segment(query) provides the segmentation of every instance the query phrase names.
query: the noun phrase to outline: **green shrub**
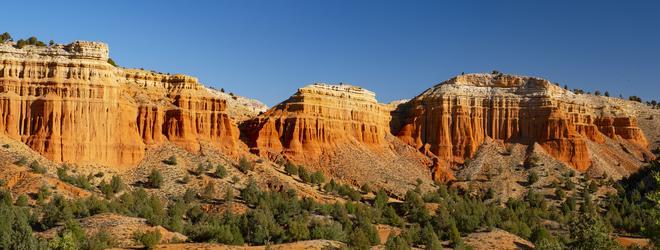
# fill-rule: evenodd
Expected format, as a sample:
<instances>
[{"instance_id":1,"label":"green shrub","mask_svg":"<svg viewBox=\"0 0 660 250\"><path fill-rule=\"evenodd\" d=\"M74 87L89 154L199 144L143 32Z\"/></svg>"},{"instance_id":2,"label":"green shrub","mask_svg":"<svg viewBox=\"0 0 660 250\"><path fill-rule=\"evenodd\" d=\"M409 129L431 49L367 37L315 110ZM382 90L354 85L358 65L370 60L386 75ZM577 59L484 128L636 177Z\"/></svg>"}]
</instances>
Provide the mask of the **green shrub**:
<instances>
[{"instance_id":1,"label":"green shrub","mask_svg":"<svg viewBox=\"0 0 660 250\"><path fill-rule=\"evenodd\" d=\"M119 67L118 66L115 61L111 58L108 58L107 62L111 65L115 67Z\"/></svg>"},{"instance_id":2,"label":"green shrub","mask_svg":"<svg viewBox=\"0 0 660 250\"><path fill-rule=\"evenodd\" d=\"M91 185L90 181L93 177L93 175L85 176L81 174L76 176L70 175L67 172L68 166L64 166L62 167L57 168L57 175L60 180L75 186L81 188L88 190L93 190L93 186Z\"/></svg>"},{"instance_id":3,"label":"green shrub","mask_svg":"<svg viewBox=\"0 0 660 250\"><path fill-rule=\"evenodd\" d=\"M307 183L308 183L311 181L311 177L309 173L306 169L305 167L301 166L298 169L298 175L302 182Z\"/></svg>"},{"instance_id":4,"label":"green shrub","mask_svg":"<svg viewBox=\"0 0 660 250\"><path fill-rule=\"evenodd\" d=\"M125 185L122 180L119 176L116 175L112 177L110 184L112 188L112 192L114 193L118 193L122 191L125 187Z\"/></svg>"},{"instance_id":5,"label":"green shrub","mask_svg":"<svg viewBox=\"0 0 660 250\"><path fill-rule=\"evenodd\" d=\"M143 245L145 248L150 249L154 249L155 246L159 243L161 238L161 234L159 230L152 230L154 231L144 232L136 232L133 237L135 241Z\"/></svg>"},{"instance_id":6,"label":"green shrub","mask_svg":"<svg viewBox=\"0 0 660 250\"><path fill-rule=\"evenodd\" d=\"M224 200L225 198L225 203L230 204L232 201L233 203L234 195L233 189L232 187L228 187L225 193Z\"/></svg>"},{"instance_id":7,"label":"green shrub","mask_svg":"<svg viewBox=\"0 0 660 250\"><path fill-rule=\"evenodd\" d=\"M259 197L261 194L254 179L250 178L250 179L247 184L246 187L240 190L240 194L242 198L245 202L247 204L256 204L258 201Z\"/></svg>"},{"instance_id":8,"label":"green shrub","mask_svg":"<svg viewBox=\"0 0 660 250\"><path fill-rule=\"evenodd\" d=\"M43 174L47 172L46 168L42 166L35 160L33 161L32 161L28 167L29 167L32 172L40 174Z\"/></svg>"},{"instance_id":9,"label":"green shrub","mask_svg":"<svg viewBox=\"0 0 660 250\"><path fill-rule=\"evenodd\" d=\"M112 248L116 246L117 244L115 238L106 231L104 230L106 229L100 229L102 230L98 232L93 235L87 239L83 248L83 249L94 250L100 250Z\"/></svg>"},{"instance_id":10,"label":"green shrub","mask_svg":"<svg viewBox=\"0 0 660 250\"><path fill-rule=\"evenodd\" d=\"M206 186L205 186L201 195L202 198L206 200L212 200L215 194L215 185L212 183L214 182L208 182Z\"/></svg>"},{"instance_id":11,"label":"green shrub","mask_svg":"<svg viewBox=\"0 0 660 250\"><path fill-rule=\"evenodd\" d=\"M312 184L319 185L323 184L325 181L325 177L322 172L318 171L316 172L310 176L310 181Z\"/></svg>"},{"instance_id":12,"label":"green shrub","mask_svg":"<svg viewBox=\"0 0 660 250\"><path fill-rule=\"evenodd\" d=\"M254 167L252 163L248 161L248 159L244 156L242 156L239 160L239 162L238 167L240 171L244 173L248 173L248 171L250 171L254 169Z\"/></svg>"},{"instance_id":13,"label":"green shrub","mask_svg":"<svg viewBox=\"0 0 660 250\"><path fill-rule=\"evenodd\" d=\"M160 188L163 181L163 179L162 175L159 170L153 169L148 177L148 179L147 183L149 187L154 188Z\"/></svg>"},{"instance_id":14,"label":"green shrub","mask_svg":"<svg viewBox=\"0 0 660 250\"><path fill-rule=\"evenodd\" d=\"M289 175L298 175L298 167L297 167L293 164L289 162L288 161L285 165L285 172Z\"/></svg>"},{"instance_id":15,"label":"green shrub","mask_svg":"<svg viewBox=\"0 0 660 250\"><path fill-rule=\"evenodd\" d=\"M588 186L588 190L590 193L594 193L597 192L599 187L598 186L596 182L597 181L590 181Z\"/></svg>"},{"instance_id":16,"label":"green shrub","mask_svg":"<svg viewBox=\"0 0 660 250\"><path fill-rule=\"evenodd\" d=\"M411 248L405 238L399 235L391 234L390 234L385 245L385 249L390 250L404 250L411 249Z\"/></svg>"},{"instance_id":17,"label":"green shrub","mask_svg":"<svg viewBox=\"0 0 660 250\"><path fill-rule=\"evenodd\" d=\"M294 219L289 222L288 224L289 226L286 232L287 234L287 238L290 240L295 241L299 241L306 240L310 239L310 232L308 226L307 227L308 223L304 218L297 218L299 219Z\"/></svg>"},{"instance_id":18,"label":"green shrub","mask_svg":"<svg viewBox=\"0 0 660 250\"><path fill-rule=\"evenodd\" d=\"M349 237L350 238L349 243L351 246L357 249L370 249L371 247L371 243L366 233L360 230L357 230L353 232L352 233Z\"/></svg>"},{"instance_id":19,"label":"green shrub","mask_svg":"<svg viewBox=\"0 0 660 250\"><path fill-rule=\"evenodd\" d=\"M527 181L528 185L531 185L535 183L539 180L539 176L538 175L535 171L531 171L528 175L528 179Z\"/></svg>"},{"instance_id":20,"label":"green shrub","mask_svg":"<svg viewBox=\"0 0 660 250\"><path fill-rule=\"evenodd\" d=\"M13 41L13 39L9 33L7 32L5 32L0 35L0 43L8 42L9 41Z\"/></svg>"},{"instance_id":21,"label":"green shrub","mask_svg":"<svg viewBox=\"0 0 660 250\"><path fill-rule=\"evenodd\" d=\"M189 174L186 174L181 180L180 182L184 184L186 184L190 182L191 180L191 178Z\"/></svg>"},{"instance_id":22,"label":"green shrub","mask_svg":"<svg viewBox=\"0 0 660 250\"><path fill-rule=\"evenodd\" d=\"M202 164L198 164L196 168L194 169L196 170L191 171L193 175L198 176L202 175L205 171L206 173L206 169Z\"/></svg>"},{"instance_id":23,"label":"green shrub","mask_svg":"<svg viewBox=\"0 0 660 250\"><path fill-rule=\"evenodd\" d=\"M226 177L227 173L227 171L223 165L217 165L215 170L214 175L217 179L218 178L222 179Z\"/></svg>"},{"instance_id":24,"label":"green shrub","mask_svg":"<svg viewBox=\"0 0 660 250\"><path fill-rule=\"evenodd\" d=\"M564 199L566 195L564 191L560 188L556 188L555 193L555 197L556 195L557 199L562 200Z\"/></svg>"},{"instance_id":25,"label":"green shrub","mask_svg":"<svg viewBox=\"0 0 660 250\"><path fill-rule=\"evenodd\" d=\"M361 188L360 188L363 193L371 193L372 191L372 189L370 185L368 184L370 183L366 183L362 185Z\"/></svg>"},{"instance_id":26,"label":"green shrub","mask_svg":"<svg viewBox=\"0 0 660 250\"><path fill-rule=\"evenodd\" d=\"M17 199L16 202L16 206L20 206L23 207L28 205L28 198L25 194L21 194Z\"/></svg>"},{"instance_id":27,"label":"green shrub","mask_svg":"<svg viewBox=\"0 0 660 250\"><path fill-rule=\"evenodd\" d=\"M173 155L171 156L167 159L163 160L162 162L168 165L177 165L177 160L176 156Z\"/></svg>"},{"instance_id":28,"label":"green shrub","mask_svg":"<svg viewBox=\"0 0 660 250\"><path fill-rule=\"evenodd\" d=\"M27 158L25 157L20 157L19 160L15 161L13 164L20 166L23 166L27 164Z\"/></svg>"}]
</instances>

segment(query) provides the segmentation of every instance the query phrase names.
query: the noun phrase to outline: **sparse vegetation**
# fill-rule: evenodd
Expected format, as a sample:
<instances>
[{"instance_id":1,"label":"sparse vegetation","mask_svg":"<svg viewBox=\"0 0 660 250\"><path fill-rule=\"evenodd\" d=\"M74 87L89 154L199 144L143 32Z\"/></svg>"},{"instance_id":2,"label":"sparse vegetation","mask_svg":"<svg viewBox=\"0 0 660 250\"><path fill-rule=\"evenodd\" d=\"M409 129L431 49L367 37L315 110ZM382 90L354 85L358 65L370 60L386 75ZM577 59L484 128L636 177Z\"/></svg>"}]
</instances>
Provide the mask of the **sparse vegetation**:
<instances>
[{"instance_id":1,"label":"sparse vegetation","mask_svg":"<svg viewBox=\"0 0 660 250\"><path fill-rule=\"evenodd\" d=\"M217 165L215 170L214 172L214 176L221 179L225 178L227 174L227 171L223 165Z\"/></svg>"},{"instance_id":2,"label":"sparse vegetation","mask_svg":"<svg viewBox=\"0 0 660 250\"><path fill-rule=\"evenodd\" d=\"M158 170L154 169L153 169L148 177L148 179L147 183L149 187L154 188L160 188L162 184L163 180L162 174Z\"/></svg>"},{"instance_id":3,"label":"sparse vegetation","mask_svg":"<svg viewBox=\"0 0 660 250\"><path fill-rule=\"evenodd\" d=\"M109 62L107 63L115 67L119 67L118 66L115 61L111 58L108 58L107 62Z\"/></svg>"},{"instance_id":4,"label":"sparse vegetation","mask_svg":"<svg viewBox=\"0 0 660 250\"><path fill-rule=\"evenodd\" d=\"M168 165L177 165L177 160L176 156L172 155L174 156L171 156L167 159L163 160L162 162Z\"/></svg>"},{"instance_id":5,"label":"sparse vegetation","mask_svg":"<svg viewBox=\"0 0 660 250\"><path fill-rule=\"evenodd\" d=\"M159 243L162 236L161 235L160 231L156 230L151 230L153 231L145 232L139 232L135 233L134 237L135 241L140 243L141 244L147 249L154 249L155 246Z\"/></svg>"},{"instance_id":6,"label":"sparse vegetation","mask_svg":"<svg viewBox=\"0 0 660 250\"><path fill-rule=\"evenodd\" d=\"M5 32L0 35L0 43L4 43L9 41L13 41L13 39L9 33L7 32Z\"/></svg>"},{"instance_id":7,"label":"sparse vegetation","mask_svg":"<svg viewBox=\"0 0 660 250\"><path fill-rule=\"evenodd\" d=\"M292 163L288 162L286 162L284 168L285 172L289 175L298 175L298 167Z\"/></svg>"},{"instance_id":8,"label":"sparse vegetation","mask_svg":"<svg viewBox=\"0 0 660 250\"><path fill-rule=\"evenodd\" d=\"M439 183L436 190L424 192L418 187L407 191L401 204L390 203L388 194L382 189L373 190L367 183L360 188L365 193L373 192L376 197L363 199L361 192L352 185L337 183L333 178L326 182L321 172L310 173L302 166L297 174L307 175L308 184L322 185L325 194L345 197L348 201L331 204L319 203L309 198L301 198L292 190L261 190L255 179L250 178L238 197L234 197L233 187L217 186L218 180L211 181L200 190L188 189L182 195L165 202L155 195L150 195L142 188L128 189L117 175L107 184L98 185L100 191L111 194L101 198L95 195L86 198L68 199L53 194L46 185L36 194L37 203L33 209L29 204L28 196L19 196L14 203L8 192L0 192L0 216L5 216L9 222L0 221L0 229L13 235L22 235L28 244L37 248L58 247L68 243L86 249L90 246L108 247L115 243L107 234L79 237L80 226L75 220L97 214L110 212L147 219L149 224L185 234L192 242L215 242L233 245L266 245L312 239L328 239L342 241L355 248L368 248L381 242L374 225L385 224L401 229L401 234L389 237L385 246L403 249L414 247L433 249L445 241L458 248L468 247L462 238L474 232L490 228L500 228L534 242L540 249L612 249L615 245L611 232L646 236L658 242L657 210L660 205L660 175L656 160L649 167L615 185L619 192L599 201L592 193L604 177L582 181L577 192L566 191L560 183L573 183L568 172L554 186L554 193L558 200L545 199L541 192L531 189L522 197L496 202L498 195L493 188L481 190L461 189ZM242 203L248 207L246 214L222 213L207 213L202 208L205 203L219 204ZM147 247L153 247L160 239L155 231L135 233L134 240ZM32 236L32 229L41 231L63 225L62 229L52 241L38 240ZM149 176L147 186L152 187L161 186L163 176L154 169ZM76 183L78 177L69 176L67 167L58 169L58 176ZM549 220L558 223L559 229L549 230L545 228ZM535 183L532 176L540 170L529 170L529 183ZM432 214L427 203L440 203ZM10 238L7 242L0 240L0 244L18 244ZM213 177L220 166L216 165Z\"/></svg>"},{"instance_id":9,"label":"sparse vegetation","mask_svg":"<svg viewBox=\"0 0 660 250\"><path fill-rule=\"evenodd\" d=\"M372 191L372 189L370 185L368 184L370 183L366 183L362 185L361 188L360 188L363 193L371 193Z\"/></svg>"},{"instance_id":10,"label":"sparse vegetation","mask_svg":"<svg viewBox=\"0 0 660 250\"><path fill-rule=\"evenodd\" d=\"M14 164L19 166L23 166L27 164L27 158L25 157L20 157L18 160L13 163Z\"/></svg>"},{"instance_id":11,"label":"sparse vegetation","mask_svg":"<svg viewBox=\"0 0 660 250\"><path fill-rule=\"evenodd\" d=\"M538 181L539 180L539 176L538 175L535 171L531 171L528 175L528 179L527 181L528 185L532 185Z\"/></svg>"},{"instance_id":12,"label":"sparse vegetation","mask_svg":"<svg viewBox=\"0 0 660 250\"><path fill-rule=\"evenodd\" d=\"M629 96L629 98L627 98L631 101L639 102L641 103L643 102L641 98L637 96L632 95L634 96Z\"/></svg>"},{"instance_id":13,"label":"sparse vegetation","mask_svg":"<svg viewBox=\"0 0 660 250\"><path fill-rule=\"evenodd\" d=\"M202 164L198 164L196 168L192 171L191 172L193 175L198 176L199 176L205 173L206 172L206 168Z\"/></svg>"},{"instance_id":14,"label":"sparse vegetation","mask_svg":"<svg viewBox=\"0 0 660 250\"><path fill-rule=\"evenodd\" d=\"M302 182L307 183L309 183L311 180L311 176L307 170L304 166L299 166L298 171L298 175Z\"/></svg>"},{"instance_id":15,"label":"sparse vegetation","mask_svg":"<svg viewBox=\"0 0 660 250\"><path fill-rule=\"evenodd\" d=\"M42 166L35 160L33 161L32 161L28 167L29 167L32 172L40 174L43 174L47 172L46 168Z\"/></svg>"},{"instance_id":16,"label":"sparse vegetation","mask_svg":"<svg viewBox=\"0 0 660 250\"><path fill-rule=\"evenodd\" d=\"M20 39L16 41L15 47L20 49L28 45L38 46L41 47L45 47L46 45L47 44L41 41L37 38L33 36L25 40L26 39Z\"/></svg>"},{"instance_id":17,"label":"sparse vegetation","mask_svg":"<svg viewBox=\"0 0 660 250\"><path fill-rule=\"evenodd\" d=\"M68 166L65 166L57 168L57 175L60 180L73 185L77 187L82 188L88 190L92 190L93 186L91 185L90 180L94 177L91 174L87 176L81 174L79 175L69 175L68 172Z\"/></svg>"},{"instance_id":18,"label":"sparse vegetation","mask_svg":"<svg viewBox=\"0 0 660 250\"><path fill-rule=\"evenodd\" d=\"M240 171L244 173L248 173L248 171L250 171L254 170L254 164L249 161L245 156L242 156L239 160L239 162L238 167Z\"/></svg>"},{"instance_id":19,"label":"sparse vegetation","mask_svg":"<svg viewBox=\"0 0 660 250\"><path fill-rule=\"evenodd\" d=\"M315 185L322 185L325 181L325 177L322 172L318 171L314 173L310 176L310 182Z\"/></svg>"},{"instance_id":20,"label":"sparse vegetation","mask_svg":"<svg viewBox=\"0 0 660 250\"><path fill-rule=\"evenodd\" d=\"M91 196L72 202L57 196L39 206L43 206L41 219L31 222L25 221L24 233L31 227L46 229L73 219L105 212L112 212L146 218L151 225L161 225L171 230L182 232L195 242L215 242L237 245L247 244L254 245L289 242L310 239L329 239L342 241L353 247L370 247L380 242L374 226L379 223L400 227L403 233L389 238L386 245L392 247L408 248L412 246L439 246L441 241L449 241L455 247L466 247L462 237L478 230L491 227L501 228L531 241L541 247L584 249L600 249L613 246L613 239L609 236L610 228L656 237L657 227L653 226L654 201L660 197L656 181L639 186L641 176L655 176L660 182L657 166L623 182L624 191L618 196L610 196L604 201L607 208L604 216L597 215L589 195L586 191L580 193L580 203L572 195L562 202L561 209L556 209L538 193L531 190L521 199L510 199L501 206L485 200L496 195L492 190L476 196L469 190L462 191L441 184L437 189L423 194L418 190L411 190L406 193L403 204L397 210L388 201L388 195L382 190L378 190L372 203L359 202L360 192L347 185L339 185L332 179L322 187L328 193L357 193L355 201L324 205L308 199L301 199L291 190L271 191L261 191L254 179L250 179L245 187L240 190L240 199L251 208L246 214L238 215L227 213L216 215L205 214L200 208L200 202L211 198L215 191L214 187L205 187L201 196L205 200L197 200L193 192L189 190L179 198L175 198L166 206L155 196L150 196L140 188L106 200ZM548 220L558 221L569 229L566 235L550 233L541 223ZM148 247L153 246L159 237L147 232L135 235L135 240ZM68 238L74 239L75 223L69 223L68 229L63 231L51 244L55 245ZM432 216L427 208L426 202L442 203ZM224 202L235 202L231 188L226 190ZM309 214L327 215L329 220L312 219ZM3 202L0 206L0 214L7 205Z\"/></svg>"},{"instance_id":21,"label":"sparse vegetation","mask_svg":"<svg viewBox=\"0 0 660 250\"><path fill-rule=\"evenodd\" d=\"M186 184L190 182L191 180L191 178L189 174L186 174L181 180L180 182L183 184Z\"/></svg>"}]
</instances>

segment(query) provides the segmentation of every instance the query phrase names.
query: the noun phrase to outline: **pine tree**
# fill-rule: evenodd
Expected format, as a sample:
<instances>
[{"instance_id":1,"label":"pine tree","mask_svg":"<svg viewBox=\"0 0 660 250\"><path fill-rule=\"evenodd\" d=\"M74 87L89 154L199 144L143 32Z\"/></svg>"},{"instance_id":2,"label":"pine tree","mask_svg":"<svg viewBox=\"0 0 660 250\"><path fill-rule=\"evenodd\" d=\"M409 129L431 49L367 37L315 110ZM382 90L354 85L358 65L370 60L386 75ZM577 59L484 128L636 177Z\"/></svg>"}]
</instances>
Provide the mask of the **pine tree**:
<instances>
[{"instance_id":1,"label":"pine tree","mask_svg":"<svg viewBox=\"0 0 660 250\"><path fill-rule=\"evenodd\" d=\"M457 246L462 243L462 239L459 231L455 223L451 223L449 229L449 238L453 246Z\"/></svg>"},{"instance_id":2,"label":"pine tree","mask_svg":"<svg viewBox=\"0 0 660 250\"><path fill-rule=\"evenodd\" d=\"M11 36L8 32L4 32L4 33L0 35L0 43L8 42L9 41L13 41L12 37Z\"/></svg>"},{"instance_id":3,"label":"pine tree","mask_svg":"<svg viewBox=\"0 0 660 250\"><path fill-rule=\"evenodd\" d=\"M606 225L595 215L591 213L581 213L578 217L569 224L570 237L572 241L569 245L571 249L583 249L585 250L590 249L595 250L604 249L614 249L619 245L609 236L609 232Z\"/></svg>"}]
</instances>

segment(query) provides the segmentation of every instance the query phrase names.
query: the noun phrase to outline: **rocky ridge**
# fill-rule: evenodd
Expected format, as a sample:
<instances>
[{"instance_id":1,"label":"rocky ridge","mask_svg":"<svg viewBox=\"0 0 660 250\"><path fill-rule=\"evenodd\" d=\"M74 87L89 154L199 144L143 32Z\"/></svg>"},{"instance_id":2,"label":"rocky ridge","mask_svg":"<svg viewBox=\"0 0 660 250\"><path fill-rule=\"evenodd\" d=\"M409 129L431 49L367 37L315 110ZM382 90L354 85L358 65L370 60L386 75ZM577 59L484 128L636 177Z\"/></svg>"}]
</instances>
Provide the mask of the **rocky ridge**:
<instances>
[{"instance_id":1,"label":"rocky ridge","mask_svg":"<svg viewBox=\"0 0 660 250\"><path fill-rule=\"evenodd\" d=\"M150 148L170 143L192 152L199 152L202 144L208 144L229 155L238 155L250 152L275 161L283 159L309 166L357 184L372 182L385 183L392 179L399 185L419 179L452 180L455 169L477 154L484 142L490 139L507 144L539 145L548 155L580 171L595 168L621 176L634 172L643 162L654 158L648 149L650 136L652 145L657 145L657 115L620 99L574 94L544 79L502 74L468 74L455 77L433 87L411 100L380 104L374 93L361 87L345 84L334 85L318 83L303 87L287 100L270 109L257 101L206 88L192 76L163 74L144 70L117 68L108 63L108 47L105 43L77 41L67 45L13 47L11 43L0 44L0 131L8 137L22 142L49 159L58 162L103 164L120 170L137 166ZM645 116L638 126L639 115ZM376 170L379 176L368 174Z\"/></svg>"},{"instance_id":2,"label":"rocky ridge","mask_svg":"<svg viewBox=\"0 0 660 250\"><path fill-rule=\"evenodd\" d=\"M301 88L290 98L244 125L244 129L248 144L256 153L263 154L284 152L292 158L318 158L324 149L333 148L338 144L349 141L360 143L364 145L380 145L384 143L385 134L389 131L389 118L388 111L377 102L374 93L365 89L350 85L333 85L318 83Z\"/></svg>"},{"instance_id":3,"label":"rocky ridge","mask_svg":"<svg viewBox=\"0 0 660 250\"><path fill-rule=\"evenodd\" d=\"M520 143L530 145L538 142L549 154L580 171L585 171L593 165L587 143L605 144L608 139L625 144L631 154L635 156L636 160L623 168L636 169L645 161L654 158L647 148L648 143L642 131L637 125L636 118L623 110L618 105L601 98L596 102L566 90L544 79L512 75L492 74L468 74L456 77L430 88L407 103L399 106L396 120L400 122L393 126L394 133L402 140L438 160L435 173L436 179L444 175L448 168L462 164L474 155L488 137L508 143Z\"/></svg>"}]
</instances>

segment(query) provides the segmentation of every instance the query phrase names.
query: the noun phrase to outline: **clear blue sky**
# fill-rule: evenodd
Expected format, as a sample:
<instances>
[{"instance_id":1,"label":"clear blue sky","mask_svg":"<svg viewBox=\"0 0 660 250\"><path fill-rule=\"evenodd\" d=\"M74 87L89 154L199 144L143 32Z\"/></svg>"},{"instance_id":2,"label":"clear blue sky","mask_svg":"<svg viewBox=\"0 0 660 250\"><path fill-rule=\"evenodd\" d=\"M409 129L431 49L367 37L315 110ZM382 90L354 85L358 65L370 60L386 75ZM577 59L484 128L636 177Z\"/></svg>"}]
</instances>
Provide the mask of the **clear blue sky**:
<instances>
[{"instance_id":1,"label":"clear blue sky","mask_svg":"<svg viewBox=\"0 0 660 250\"><path fill-rule=\"evenodd\" d=\"M285 1L68 1L9 1L2 4L0 32L9 31L16 39L33 35L45 41L69 42L73 40L97 40L109 43L111 55L119 65L196 76L205 84L263 101L270 106L288 98L298 87L314 82L344 82L359 85L374 91L381 102L413 97L435 84L463 72L489 72L494 69L504 72L540 76L559 83L588 90L608 90L613 95L637 95L645 99L660 99L660 1L361 1L311 0Z\"/></svg>"}]
</instances>

